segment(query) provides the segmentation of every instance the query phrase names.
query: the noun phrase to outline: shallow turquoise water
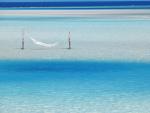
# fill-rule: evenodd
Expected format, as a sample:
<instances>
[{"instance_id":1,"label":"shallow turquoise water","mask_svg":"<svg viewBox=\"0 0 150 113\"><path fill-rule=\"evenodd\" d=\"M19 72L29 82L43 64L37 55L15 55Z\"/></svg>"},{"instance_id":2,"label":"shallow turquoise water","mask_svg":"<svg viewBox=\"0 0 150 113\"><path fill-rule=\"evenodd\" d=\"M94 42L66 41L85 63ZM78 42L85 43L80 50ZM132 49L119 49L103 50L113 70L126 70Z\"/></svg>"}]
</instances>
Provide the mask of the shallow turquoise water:
<instances>
[{"instance_id":1,"label":"shallow turquoise water","mask_svg":"<svg viewBox=\"0 0 150 113\"><path fill-rule=\"evenodd\" d=\"M27 61L0 61L0 111L3 113L53 113L106 113L128 113L126 112L135 113L141 112L144 113L149 113L150 109L149 107L150 101L150 64L148 63L119 62L89 61L36 61L31 60Z\"/></svg>"}]
</instances>

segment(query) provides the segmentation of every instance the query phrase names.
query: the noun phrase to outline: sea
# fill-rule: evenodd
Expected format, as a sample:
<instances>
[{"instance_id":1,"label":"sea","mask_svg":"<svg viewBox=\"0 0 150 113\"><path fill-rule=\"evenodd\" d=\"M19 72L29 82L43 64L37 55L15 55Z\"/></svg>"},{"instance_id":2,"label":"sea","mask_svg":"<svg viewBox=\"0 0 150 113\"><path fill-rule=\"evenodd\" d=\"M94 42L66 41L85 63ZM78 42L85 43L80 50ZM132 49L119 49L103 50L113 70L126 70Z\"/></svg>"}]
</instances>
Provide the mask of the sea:
<instances>
[{"instance_id":1,"label":"sea","mask_svg":"<svg viewBox=\"0 0 150 113\"><path fill-rule=\"evenodd\" d=\"M147 13L123 14L73 15L39 15L10 15L0 14L0 113L150 113L150 39L149 41L150 33L150 13L149 9L142 9ZM36 45L32 42L31 38L47 43L57 42L58 46L51 48L46 48ZM21 50L22 31L25 31L24 38L25 36L25 49ZM68 51L68 32L71 32L71 43L72 49ZM29 9L23 8L24 11L29 10L34 11L49 10L51 9ZM11 8L3 9L2 7L1 11L11 10ZM138 12L137 8L130 11ZM14 11L21 10L15 7ZM60 11L64 9L56 9Z\"/></svg>"},{"instance_id":2,"label":"sea","mask_svg":"<svg viewBox=\"0 0 150 113\"><path fill-rule=\"evenodd\" d=\"M149 103L150 105L150 64L148 63L129 62L99 61L74 61L52 60L54 61L44 60L40 61L30 60L1 60L0 63L0 112L3 113L67 113L150 113Z\"/></svg>"},{"instance_id":3,"label":"sea","mask_svg":"<svg viewBox=\"0 0 150 113\"><path fill-rule=\"evenodd\" d=\"M0 7L3 8L21 8L21 7L26 8L32 7L37 8L42 7L47 8L47 7L56 9L59 8L64 9L68 8L66 9L140 9L149 9L150 7L150 1L146 0L102 0L104 1L96 0L81 0L83 1L77 0L61 0L63 1L58 0L54 1L50 1L48 2L47 0L45 1L40 1L40 0L37 2L33 0L32 1L28 0L24 1L23 0L19 1L11 0L12 1L5 0L1 0L0 3Z\"/></svg>"}]
</instances>

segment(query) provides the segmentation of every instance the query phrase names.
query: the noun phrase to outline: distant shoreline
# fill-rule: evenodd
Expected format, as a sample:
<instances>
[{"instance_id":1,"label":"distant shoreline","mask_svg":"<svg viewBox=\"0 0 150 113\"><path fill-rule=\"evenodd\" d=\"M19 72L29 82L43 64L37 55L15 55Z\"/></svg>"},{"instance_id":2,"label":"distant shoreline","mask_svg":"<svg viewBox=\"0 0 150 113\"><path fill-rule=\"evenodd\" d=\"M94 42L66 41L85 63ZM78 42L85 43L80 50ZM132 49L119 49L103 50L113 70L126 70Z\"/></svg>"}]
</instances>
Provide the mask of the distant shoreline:
<instances>
[{"instance_id":1,"label":"distant shoreline","mask_svg":"<svg viewBox=\"0 0 150 113\"><path fill-rule=\"evenodd\" d=\"M36 10L31 9L33 10L0 10L0 15L119 15L121 14L125 15L127 14L134 15L138 14L142 15L140 14L145 15L150 14L150 9L148 10L140 9L134 10L130 9L126 9L122 10L123 9L118 10L116 9L110 10L112 9L107 10L109 9L105 10L40 10L40 9L38 10L34 9Z\"/></svg>"}]
</instances>

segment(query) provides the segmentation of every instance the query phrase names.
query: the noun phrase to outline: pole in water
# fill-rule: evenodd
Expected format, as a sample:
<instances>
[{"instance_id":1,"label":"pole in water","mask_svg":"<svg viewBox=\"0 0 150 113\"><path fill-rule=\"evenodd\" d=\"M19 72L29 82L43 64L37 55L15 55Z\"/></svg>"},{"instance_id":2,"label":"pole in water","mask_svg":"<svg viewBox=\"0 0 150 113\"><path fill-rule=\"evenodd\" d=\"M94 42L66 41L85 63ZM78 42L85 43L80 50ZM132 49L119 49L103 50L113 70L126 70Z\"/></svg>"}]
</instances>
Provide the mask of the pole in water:
<instances>
[{"instance_id":1,"label":"pole in water","mask_svg":"<svg viewBox=\"0 0 150 113\"><path fill-rule=\"evenodd\" d=\"M24 28L22 31L22 46L21 48L23 51L24 47Z\"/></svg>"},{"instance_id":2,"label":"pole in water","mask_svg":"<svg viewBox=\"0 0 150 113\"><path fill-rule=\"evenodd\" d=\"M71 49L71 36L69 31L68 40L68 45L69 45L68 49Z\"/></svg>"}]
</instances>

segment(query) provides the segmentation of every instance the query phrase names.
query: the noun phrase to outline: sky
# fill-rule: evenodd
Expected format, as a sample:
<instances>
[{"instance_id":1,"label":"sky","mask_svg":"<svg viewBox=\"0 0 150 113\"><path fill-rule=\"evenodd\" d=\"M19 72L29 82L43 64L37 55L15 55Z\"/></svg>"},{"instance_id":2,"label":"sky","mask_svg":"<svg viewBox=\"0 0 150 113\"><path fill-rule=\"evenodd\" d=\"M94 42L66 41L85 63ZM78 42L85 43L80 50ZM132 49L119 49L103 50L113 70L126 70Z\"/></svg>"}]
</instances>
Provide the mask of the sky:
<instances>
[{"instance_id":1,"label":"sky","mask_svg":"<svg viewBox=\"0 0 150 113\"><path fill-rule=\"evenodd\" d=\"M150 1L150 0L0 0L0 2L57 2L62 1L62 2L66 1L70 2L68 1Z\"/></svg>"}]
</instances>

